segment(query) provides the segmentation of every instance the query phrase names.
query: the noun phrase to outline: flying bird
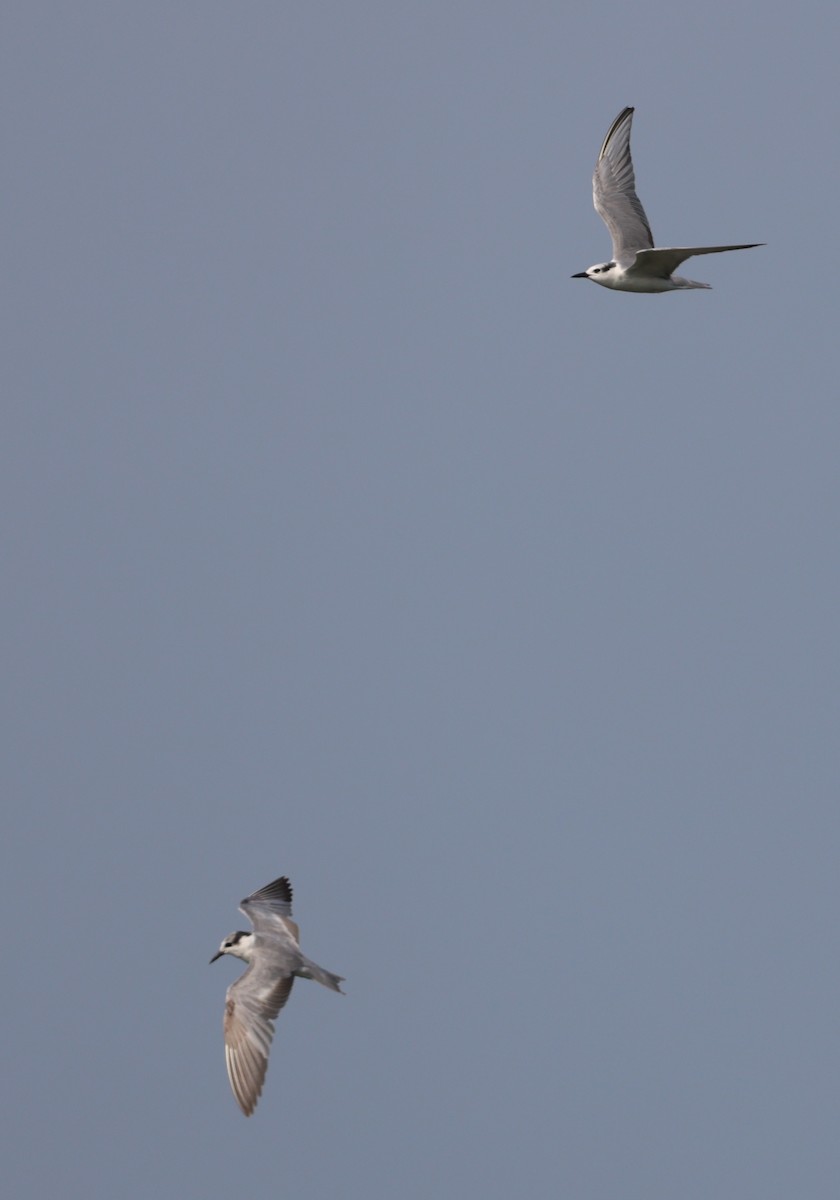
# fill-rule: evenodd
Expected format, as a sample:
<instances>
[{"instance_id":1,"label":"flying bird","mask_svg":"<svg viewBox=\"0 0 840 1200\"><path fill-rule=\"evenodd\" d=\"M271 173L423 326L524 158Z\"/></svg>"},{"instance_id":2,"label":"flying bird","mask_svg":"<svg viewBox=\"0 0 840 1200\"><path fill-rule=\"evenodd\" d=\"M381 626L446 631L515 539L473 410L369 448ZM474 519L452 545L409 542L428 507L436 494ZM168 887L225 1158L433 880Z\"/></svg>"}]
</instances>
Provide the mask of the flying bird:
<instances>
[{"instance_id":1,"label":"flying bird","mask_svg":"<svg viewBox=\"0 0 840 1200\"><path fill-rule=\"evenodd\" d=\"M252 922L253 932L237 931L228 935L210 962L228 954L244 960L249 968L227 989L224 1018L224 1036L227 1071L235 1098L246 1117L252 1115L262 1091L274 1029L274 1021L288 999L295 977L313 979L338 993L344 978L323 969L300 951L298 925L291 919L292 889L288 877L282 876L241 901L240 910Z\"/></svg>"},{"instance_id":2,"label":"flying bird","mask_svg":"<svg viewBox=\"0 0 840 1200\"><path fill-rule=\"evenodd\" d=\"M710 288L709 284L697 282L672 274L683 261L694 256L758 247L761 243L699 247L654 248L653 236L643 207L636 193L634 172L630 150L630 136L634 107L625 107L612 124L601 147L593 177L593 205L609 230L613 245L612 261L592 266L571 277L589 279L605 287L621 291L656 293L687 289Z\"/></svg>"}]
</instances>

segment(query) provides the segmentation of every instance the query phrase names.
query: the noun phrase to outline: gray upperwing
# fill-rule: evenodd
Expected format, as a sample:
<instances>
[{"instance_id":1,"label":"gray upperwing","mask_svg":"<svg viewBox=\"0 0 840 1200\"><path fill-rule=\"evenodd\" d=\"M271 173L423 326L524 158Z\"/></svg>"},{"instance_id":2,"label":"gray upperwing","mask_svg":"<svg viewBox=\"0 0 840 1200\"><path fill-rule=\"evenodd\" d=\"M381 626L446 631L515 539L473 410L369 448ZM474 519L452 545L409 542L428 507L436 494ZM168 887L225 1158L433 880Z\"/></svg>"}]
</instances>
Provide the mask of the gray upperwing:
<instances>
[{"instance_id":1,"label":"gray upperwing","mask_svg":"<svg viewBox=\"0 0 840 1200\"><path fill-rule=\"evenodd\" d=\"M635 262L626 271L627 275L640 274L651 277L669 278L675 269L687 259L693 256L724 252L748 248L754 248L763 244L739 244L733 245L702 247L660 248L643 249L637 252Z\"/></svg>"},{"instance_id":2,"label":"gray upperwing","mask_svg":"<svg viewBox=\"0 0 840 1200\"><path fill-rule=\"evenodd\" d=\"M240 909L251 921L255 930L260 931L276 930L280 926L286 929L286 921L292 914L292 887L287 877L282 876L244 899L240 905Z\"/></svg>"},{"instance_id":3,"label":"gray upperwing","mask_svg":"<svg viewBox=\"0 0 840 1200\"><path fill-rule=\"evenodd\" d=\"M224 1021L225 1056L229 1080L236 1099L245 1115L250 1116L256 1106L264 1084L271 1044L274 1033L273 1021L288 999L294 980L291 975L276 980L273 986L263 986L260 980L260 972L252 967L227 990Z\"/></svg>"},{"instance_id":4,"label":"gray upperwing","mask_svg":"<svg viewBox=\"0 0 840 1200\"><path fill-rule=\"evenodd\" d=\"M226 998L229 1007L232 1003L239 1011L249 1014L245 1024L274 1021L290 996L295 976L290 972L278 978L275 971L264 972L252 964L246 972L228 988Z\"/></svg>"},{"instance_id":5,"label":"gray upperwing","mask_svg":"<svg viewBox=\"0 0 840 1200\"><path fill-rule=\"evenodd\" d=\"M612 238L614 259L619 260L629 252L653 246L653 238L644 209L636 193L634 172L630 150L630 135L634 108L626 107L614 121L607 134L601 149L593 176L593 198L595 208L606 224Z\"/></svg>"}]
</instances>

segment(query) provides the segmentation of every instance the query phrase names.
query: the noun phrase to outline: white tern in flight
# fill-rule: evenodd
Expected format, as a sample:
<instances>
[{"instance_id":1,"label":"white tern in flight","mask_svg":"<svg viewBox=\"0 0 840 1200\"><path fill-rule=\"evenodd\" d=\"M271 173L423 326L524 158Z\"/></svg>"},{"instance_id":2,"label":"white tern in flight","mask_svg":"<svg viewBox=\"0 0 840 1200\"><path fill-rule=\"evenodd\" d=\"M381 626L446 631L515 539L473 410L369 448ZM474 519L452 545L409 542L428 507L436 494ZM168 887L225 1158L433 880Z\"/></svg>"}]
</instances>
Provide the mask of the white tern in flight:
<instances>
[{"instance_id":1,"label":"white tern in flight","mask_svg":"<svg viewBox=\"0 0 840 1200\"><path fill-rule=\"evenodd\" d=\"M594 206L609 230L613 245L612 261L592 266L571 277L589 279L605 287L620 291L656 293L687 289L710 288L709 284L694 281L672 274L685 259L695 256L756 247L764 243L695 247L655 248L648 220L635 190L635 179L630 150L630 137L634 108L626 106L612 123L601 148L593 177Z\"/></svg>"},{"instance_id":2,"label":"white tern in flight","mask_svg":"<svg viewBox=\"0 0 840 1200\"><path fill-rule=\"evenodd\" d=\"M249 1117L254 1111L263 1087L274 1030L274 1021L289 997L295 977L313 979L339 993L343 978L320 967L300 951L298 926L291 918L292 887L284 875L241 901L240 910L252 923L253 931L238 931L226 936L210 963L224 955L232 955L249 963L248 969L227 989L224 1019L225 1056L229 1079L235 1097L244 1114Z\"/></svg>"}]
</instances>

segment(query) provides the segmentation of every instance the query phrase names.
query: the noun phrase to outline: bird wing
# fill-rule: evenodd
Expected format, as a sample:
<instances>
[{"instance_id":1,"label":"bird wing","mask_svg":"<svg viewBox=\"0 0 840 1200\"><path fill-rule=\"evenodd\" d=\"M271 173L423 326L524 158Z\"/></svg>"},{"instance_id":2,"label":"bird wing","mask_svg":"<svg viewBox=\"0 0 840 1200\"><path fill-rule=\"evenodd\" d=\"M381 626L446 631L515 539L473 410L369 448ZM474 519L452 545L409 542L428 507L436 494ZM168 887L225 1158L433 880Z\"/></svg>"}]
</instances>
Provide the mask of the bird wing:
<instances>
[{"instance_id":1,"label":"bird wing","mask_svg":"<svg viewBox=\"0 0 840 1200\"><path fill-rule=\"evenodd\" d=\"M681 263L692 256L716 253L755 247L763 244L739 244L707 247L655 248L644 249L637 251L634 263L625 270L627 276L639 275L668 279Z\"/></svg>"},{"instance_id":2,"label":"bird wing","mask_svg":"<svg viewBox=\"0 0 840 1200\"><path fill-rule=\"evenodd\" d=\"M240 905L240 909L251 921L256 932L291 933L295 941L299 941L299 930L297 924L291 920L292 904L292 887L287 877L282 876L244 899Z\"/></svg>"},{"instance_id":3,"label":"bird wing","mask_svg":"<svg viewBox=\"0 0 840 1200\"><path fill-rule=\"evenodd\" d=\"M253 1113L261 1093L267 1069L270 1048L274 1033L273 1022L289 997L294 981L294 975L284 976L272 983L261 983L259 972L251 967L227 990L224 1021L225 1058L230 1083L235 1097L244 1114L248 1117Z\"/></svg>"},{"instance_id":4,"label":"bird wing","mask_svg":"<svg viewBox=\"0 0 840 1200\"><path fill-rule=\"evenodd\" d=\"M613 122L601 148L593 177L593 193L594 207L607 226L613 242L613 259L618 260L629 252L653 246L653 238L644 209L635 191L635 179L630 150L630 136L634 107L626 107Z\"/></svg>"}]
</instances>

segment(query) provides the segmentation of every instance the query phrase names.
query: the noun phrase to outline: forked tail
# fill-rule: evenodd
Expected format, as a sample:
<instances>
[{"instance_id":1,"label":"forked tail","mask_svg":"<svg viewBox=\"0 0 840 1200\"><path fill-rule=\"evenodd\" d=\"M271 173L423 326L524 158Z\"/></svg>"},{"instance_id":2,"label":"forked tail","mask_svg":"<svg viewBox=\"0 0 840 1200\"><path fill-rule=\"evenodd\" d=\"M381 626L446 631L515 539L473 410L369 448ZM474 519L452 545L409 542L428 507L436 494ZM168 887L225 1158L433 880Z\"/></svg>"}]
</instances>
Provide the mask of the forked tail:
<instances>
[{"instance_id":1,"label":"forked tail","mask_svg":"<svg viewBox=\"0 0 840 1200\"><path fill-rule=\"evenodd\" d=\"M316 963L303 956L303 967L297 972L301 977L312 979L337 992L344 994L339 984L344 981L344 977L332 973L321 967Z\"/></svg>"}]
</instances>

